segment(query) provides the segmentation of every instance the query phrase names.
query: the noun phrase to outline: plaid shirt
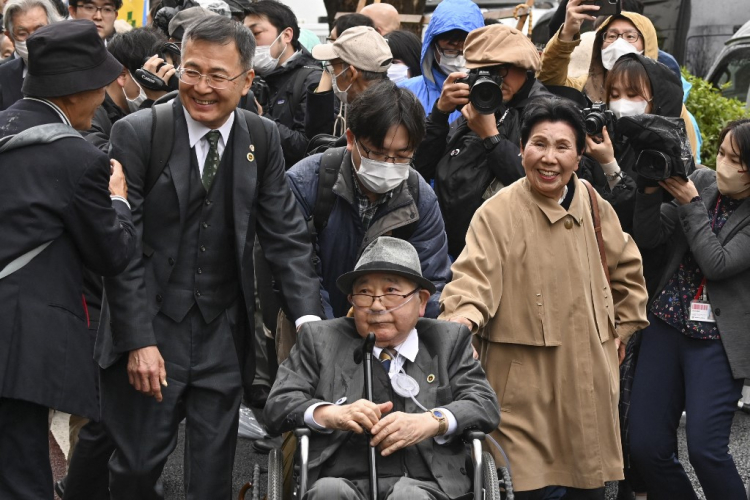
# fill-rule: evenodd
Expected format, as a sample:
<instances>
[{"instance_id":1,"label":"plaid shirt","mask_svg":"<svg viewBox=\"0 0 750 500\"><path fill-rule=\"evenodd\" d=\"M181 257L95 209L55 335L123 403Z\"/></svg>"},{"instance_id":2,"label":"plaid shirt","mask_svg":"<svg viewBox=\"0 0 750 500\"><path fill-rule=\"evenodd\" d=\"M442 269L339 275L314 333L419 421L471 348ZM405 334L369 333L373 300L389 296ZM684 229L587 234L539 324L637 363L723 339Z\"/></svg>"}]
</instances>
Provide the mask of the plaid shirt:
<instances>
[{"instance_id":1,"label":"plaid shirt","mask_svg":"<svg viewBox=\"0 0 750 500\"><path fill-rule=\"evenodd\" d=\"M352 162L353 179L355 188L354 193L355 202L357 206L359 215L365 230L366 231L369 227L379 207L388 201L393 196L393 190L389 191L373 202L363 193L359 185L356 172Z\"/></svg>"}]
</instances>

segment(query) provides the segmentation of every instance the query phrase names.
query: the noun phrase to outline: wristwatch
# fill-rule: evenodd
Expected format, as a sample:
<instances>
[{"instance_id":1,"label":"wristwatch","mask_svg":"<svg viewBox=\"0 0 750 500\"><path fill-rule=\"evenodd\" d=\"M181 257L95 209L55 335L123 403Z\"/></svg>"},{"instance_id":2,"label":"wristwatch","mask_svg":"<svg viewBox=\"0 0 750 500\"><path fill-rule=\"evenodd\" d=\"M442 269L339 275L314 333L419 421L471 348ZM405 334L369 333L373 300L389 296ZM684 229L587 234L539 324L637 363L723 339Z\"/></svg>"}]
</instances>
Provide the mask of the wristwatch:
<instances>
[{"instance_id":1,"label":"wristwatch","mask_svg":"<svg viewBox=\"0 0 750 500\"><path fill-rule=\"evenodd\" d=\"M437 420L439 425L437 435L440 436L444 435L448 429L448 423L447 419L445 415L442 410L436 409L431 409L430 412L433 418Z\"/></svg>"},{"instance_id":2,"label":"wristwatch","mask_svg":"<svg viewBox=\"0 0 750 500\"><path fill-rule=\"evenodd\" d=\"M487 151L491 151L495 146L501 142L502 138L500 134L498 134L485 138L482 142L483 146Z\"/></svg>"}]
</instances>

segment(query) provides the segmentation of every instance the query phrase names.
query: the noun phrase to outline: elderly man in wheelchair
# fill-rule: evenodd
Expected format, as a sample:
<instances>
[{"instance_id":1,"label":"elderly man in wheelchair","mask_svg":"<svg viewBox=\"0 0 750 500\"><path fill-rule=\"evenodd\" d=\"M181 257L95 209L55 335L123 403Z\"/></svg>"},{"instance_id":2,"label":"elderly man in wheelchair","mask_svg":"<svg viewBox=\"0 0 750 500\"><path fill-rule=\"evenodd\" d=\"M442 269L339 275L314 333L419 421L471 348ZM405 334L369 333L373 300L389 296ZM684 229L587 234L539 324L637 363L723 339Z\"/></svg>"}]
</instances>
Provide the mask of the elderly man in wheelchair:
<instances>
[{"instance_id":1,"label":"elderly man in wheelchair","mask_svg":"<svg viewBox=\"0 0 750 500\"><path fill-rule=\"evenodd\" d=\"M354 270L341 276L336 283L353 305L353 317L303 324L289 358L280 367L265 409L265 420L271 432L298 431L302 453L301 488L296 489L297 498L310 499L402 499L452 499L482 495L479 481L484 473L490 483L484 486L498 490L493 462L474 474L467 467L466 446L462 437L474 430L475 435L495 429L500 419L497 399L472 351L470 330L459 324L420 318L435 286L422 277L418 253L407 241L382 236L365 249ZM363 339L374 332L371 375L371 401L364 397L366 386L363 375L368 363L362 359ZM490 454L483 454L478 440L472 444L476 465ZM276 487L269 483L269 499L274 499ZM279 470L269 470L269 477L277 477ZM488 498L499 498L499 493L484 495ZM370 474L377 466L377 476Z\"/></svg>"}]
</instances>

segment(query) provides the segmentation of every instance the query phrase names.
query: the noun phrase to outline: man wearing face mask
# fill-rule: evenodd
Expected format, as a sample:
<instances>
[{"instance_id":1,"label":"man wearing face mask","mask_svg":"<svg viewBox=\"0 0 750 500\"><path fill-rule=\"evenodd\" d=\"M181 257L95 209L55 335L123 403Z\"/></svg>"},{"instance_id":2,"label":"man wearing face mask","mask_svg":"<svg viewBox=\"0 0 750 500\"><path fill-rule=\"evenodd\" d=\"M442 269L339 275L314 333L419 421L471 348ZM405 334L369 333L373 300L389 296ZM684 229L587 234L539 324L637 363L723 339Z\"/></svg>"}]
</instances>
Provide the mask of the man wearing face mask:
<instances>
[{"instance_id":1,"label":"man wearing face mask","mask_svg":"<svg viewBox=\"0 0 750 500\"><path fill-rule=\"evenodd\" d=\"M416 152L414 166L426 180L433 180L445 222L450 254L457 258L465 244L465 236L474 213L479 206L502 187L511 184L524 175L520 155L520 118L528 100L550 93L534 76L541 63L535 47L523 33L500 23L473 31L467 38L464 51L467 66L472 71L487 71L502 93L502 103L494 113L482 114L469 101L470 86L457 80L468 76L466 71L452 73L446 78L440 98L435 102L427 121L426 137ZM457 113L461 117L450 124L451 117Z\"/></svg>"},{"instance_id":2,"label":"man wearing face mask","mask_svg":"<svg viewBox=\"0 0 750 500\"><path fill-rule=\"evenodd\" d=\"M270 92L269 104L262 111L263 116L275 121L278 127L287 168L303 158L308 142L308 138L305 133L305 125L307 88L320 80L321 69L309 53L299 42L300 32L295 15L289 7L274 0L262 0L248 5L244 24L253 32L257 44L253 64L254 70L268 85Z\"/></svg>"},{"instance_id":3,"label":"man wearing face mask","mask_svg":"<svg viewBox=\"0 0 750 500\"><path fill-rule=\"evenodd\" d=\"M646 17L637 13L624 11L619 15L609 17L598 27L593 46L589 71L577 78L569 78L567 74L572 52L580 43L580 29L584 21L595 21L598 6L584 4L584 0L570 0L567 5L565 21L558 31L550 40L545 48L542 66L538 76L539 80L546 85L567 86L581 90L591 102L604 102L604 82L608 72L622 55L629 53L638 53L654 60L658 60L659 50L656 31L651 21ZM697 152L697 138L693 127L686 127L693 155ZM687 110L682 105L681 116L688 124L690 120Z\"/></svg>"},{"instance_id":4,"label":"man wearing face mask","mask_svg":"<svg viewBox=\"0 0 750 500\"><path fill-rule=\"evenodd\" d=\"M0 110L4 110L23 97L21 89L28 70L28 52L26 46L26 41L28 37L41 27L60 20L60 16L49 0L9 0L4 8L3 27L6 36L13 40L15 48L15 59L0 66Z\"/></svg>"},{"instance_id":5,"label":"man wearing face mask","mask_svg":"<svg viewBox=\"0 0 750 500\"><path fill-rule=\"evenodd\" d=\"M399 85L412 91L422 103L425 113L429 113L440 96L445 81L451 73L464 71L466 64L464 53L464 42L469 32L484 26L484 20L481 12L475 3L469 0L443 0L435 10L423 38L421 57L422 75L414 77L400 83ZM461 117L460 111L453 111L449 117L449 123Z\"/></svg>"},{"instance_id":6,"label":"man wearing face mask","mask_svg":"<svg viewBox=\"0 0 750 500\"><path fill-rule=\"evenodd\" d=\"M361 93L351 104L348 114L347 144L304 159L287 172L287 179L304 217L313 220L317 234L314 244L318 259L317 270L321 280L321 289L327 319L345 316L350 307L346 295L335 286L338 276L353 269L362 250L379 236L388 235L409 241L417 250L424 277L433 283L438 291L427 302L426 317L436 317L439 312L438 301L442 287L451 279L450 264L443 222L434 192L410 165L414 151L424 136L424 115L420 103L412 93L385 79ZM333 201L327 218L316 205L329 196ZM322 195L321 183L329 184L328 195Z\"/></svg>"}]
</instances>

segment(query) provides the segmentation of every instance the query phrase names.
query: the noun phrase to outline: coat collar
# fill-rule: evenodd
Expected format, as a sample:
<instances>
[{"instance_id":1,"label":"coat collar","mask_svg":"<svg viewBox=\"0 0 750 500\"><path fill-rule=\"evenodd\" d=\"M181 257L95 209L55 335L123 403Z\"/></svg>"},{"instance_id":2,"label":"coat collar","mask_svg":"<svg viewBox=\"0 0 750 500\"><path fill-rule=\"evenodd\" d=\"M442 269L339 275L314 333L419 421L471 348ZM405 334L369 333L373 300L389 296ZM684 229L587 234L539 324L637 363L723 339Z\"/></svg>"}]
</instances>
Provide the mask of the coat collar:
<instances>
[{"instance_id":1,"label":"coat collar","mask_svg":"<svg viewBox=\"0 0 750 500\"><path fill-rule=\"evenodd\" d=\"M735 212L730 215L726 222L719 231L717 236L722 244L726 243L729 237L733 235L739 227L745 226L750 215L750 202L746 201L739 206ZM704 202L704 205L708 208L713 208L717 201L719 193L717 184L714 176L712 181L700 190L700 195Z\"/></svg>"},{"instance_id":2,"label":"coat collar","mask_svg":"<svg viewBox=\"0 0 750 500\"><path fill-rule=\"evenodd\" d=\"M534 190L526 177L521 180L524 189L529 195L531 200L544 214L552 225L560 220L570 215L577 224L582 224L583 220L584 211L588 209L588 205L582 196L584 195L588 196L587 189L583 186L575 173L571 176L575 183L575 193L569 209L565 210L558 202L541 194Z\"/></svg>"}]
</instances>

